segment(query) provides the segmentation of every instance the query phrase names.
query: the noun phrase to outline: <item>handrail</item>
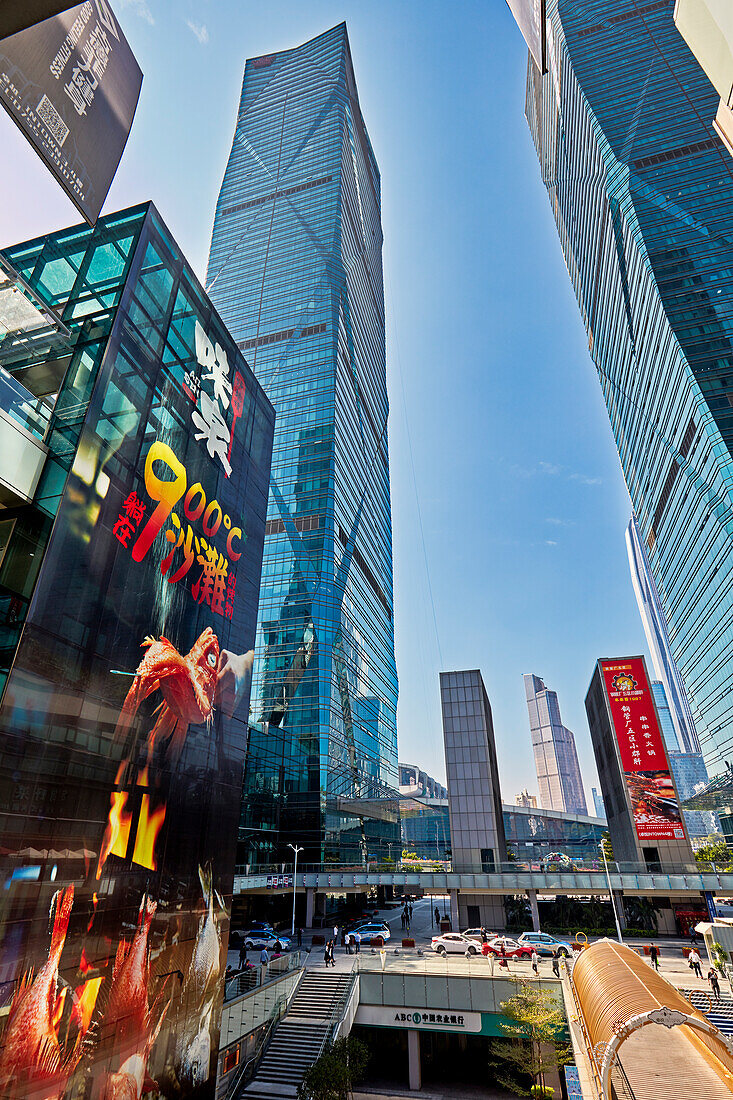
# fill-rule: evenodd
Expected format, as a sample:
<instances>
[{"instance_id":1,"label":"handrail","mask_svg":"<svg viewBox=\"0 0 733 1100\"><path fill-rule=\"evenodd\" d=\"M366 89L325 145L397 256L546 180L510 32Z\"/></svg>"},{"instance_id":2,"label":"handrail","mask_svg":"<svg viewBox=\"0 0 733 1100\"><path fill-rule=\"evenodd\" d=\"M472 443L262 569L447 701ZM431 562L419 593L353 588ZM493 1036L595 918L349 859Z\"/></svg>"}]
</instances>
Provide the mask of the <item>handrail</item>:
<instances>
[{"instance_id":1,"label":"handrail","mask_svg":"<svg viewBox=\"0 0 733 1100\"><path fill-rule=\"evenodd\" d=\"M338 998L330 1013L328 1026L321 1042L316 1059L316 1062L328 1047L332 1045L336 1038L339 1027L345 1016L348 1004L358 981L359 972L353 965L350 976L350 980L344 991Z\"/></svg>"},{"instance_id":2,"label":"handrail","mask_svg":"<svg viewBox=\"0 0 733 1100\"><path fill-rule=\"evenodd\" d=\"M449 862L427 859L417 860L417 866L405 861L395 861L390 864L374 860L364 863L306 863L298 861L297 875L340 873L367 874L434 874L438 875L464 873ZM531 874L535 873L554 874L574 873L605 874L602 860L595 858L585 860L580 858L566 864L540 859L528 861L509 861L497 863L490 867L463 869L470 874ZM676 875L707 874L722 874L731 875L732 871L710 862L691 862L668 865L626 861L608 861L611 874ZM295 872L293 863L273 864L247 864L235 866L235 876L240 877L267 875L291 875ZM446 863L438 870L425 870L425 864Z\"/></svg>"},{"instance_id":3,"label":"handrail","mask_svg":"<svg viewBox=\"0 0 733 1100\"><path fill-rule=\"evenodd\" d=\"M583 1037L593 1077L597 1096L602 1100L604 1096L601 1072L597 1062L595 1050L592 1044L583 1012L572 975L572 970L576 959L572 960L573 965L567 965L570 960L566 960L565 969L577 1017Z\"/></svg>"},{"instance_id":4,"label":"handrail","mask_svg":"<svg viewBox=\"0 0 733 1100\"><path fill-rule=\"evenodd\" d=\"M277 998L274 1012L264 1026L264 1030L254 1052L250 1057L235 1074L228 1086L227 1093L228 1097L234 1098L245 1081L254 1076L254 1069L248 1076L247 1071L250 1066L256 1067L266 1051L274 1027L285 1014L290 1003L297 991L305 973L305 967L302 967L298 978L289 995L284 994ZM287 971L282 977L293 971Z\"/></svg>"}]
</instances>

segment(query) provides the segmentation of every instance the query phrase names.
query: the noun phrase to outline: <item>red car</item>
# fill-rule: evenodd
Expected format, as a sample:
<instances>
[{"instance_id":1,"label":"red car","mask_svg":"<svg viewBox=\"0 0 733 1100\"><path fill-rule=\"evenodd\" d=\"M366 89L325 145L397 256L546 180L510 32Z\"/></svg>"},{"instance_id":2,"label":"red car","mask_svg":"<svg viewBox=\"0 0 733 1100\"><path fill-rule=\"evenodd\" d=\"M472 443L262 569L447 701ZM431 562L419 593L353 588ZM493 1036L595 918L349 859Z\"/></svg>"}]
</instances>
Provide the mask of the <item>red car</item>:
<instances>
[{"instance_id":1,"label":"red car","mask_svg":"<svg viewBox=\"0 0 733 1100\"><path fill-rule=\"evenodd\" d=\"M531 958L532 952L532 948L508 937L501 936L490 940L487 945L491 953L498 957L504 955L508 958ZM502 944L505 950L502 953Z\"/></svg>"}]
</instances>

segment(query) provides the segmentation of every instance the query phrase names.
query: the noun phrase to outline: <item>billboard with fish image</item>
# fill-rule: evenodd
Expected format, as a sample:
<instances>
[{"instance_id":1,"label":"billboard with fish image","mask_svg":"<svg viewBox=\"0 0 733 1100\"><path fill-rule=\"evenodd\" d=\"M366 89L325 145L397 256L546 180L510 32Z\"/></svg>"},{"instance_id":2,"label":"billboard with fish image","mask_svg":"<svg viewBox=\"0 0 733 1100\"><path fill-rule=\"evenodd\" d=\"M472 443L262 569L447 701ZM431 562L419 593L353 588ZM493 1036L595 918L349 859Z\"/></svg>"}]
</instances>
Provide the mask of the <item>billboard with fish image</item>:
<instances>
[{"instance_id":1,"label":"billboard with fish image","mask_svg":"<svg viewBox=\"0 0 733 1100\"><path fill-rule=\"evenodd\" d=\"M0 1096L36 1100L138 1100L142 1097L213 1097L242 777L274 418L273 409L151 205L143 208L130 272L107 322L78 329L98 341L84 346L94 385L65 481L21 639L0 704L0 854L3 871L0 946ZM100 223L99 243L107 259L110 247Z\"/></svg>"},{"instance_id":2,"label":"billboard with fish image","mask_svg":"<svg viewBox=\"0 0 733 1100\"><path fill-rule=\"evenodd\" d=\"M600 664L630 801L636 833L640 840L686 840L675 787L668 765L667 757L643 658L602 660Z\"/></svg>"}]
</instances>

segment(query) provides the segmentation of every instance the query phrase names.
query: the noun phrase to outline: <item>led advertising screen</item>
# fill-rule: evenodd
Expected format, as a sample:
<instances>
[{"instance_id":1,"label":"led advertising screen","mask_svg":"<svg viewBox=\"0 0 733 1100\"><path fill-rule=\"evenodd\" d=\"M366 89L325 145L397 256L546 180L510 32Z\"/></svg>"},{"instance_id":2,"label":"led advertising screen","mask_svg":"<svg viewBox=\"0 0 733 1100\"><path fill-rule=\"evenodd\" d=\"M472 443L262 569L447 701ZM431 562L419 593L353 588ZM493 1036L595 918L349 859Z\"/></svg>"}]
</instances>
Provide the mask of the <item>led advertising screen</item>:
<instances>
[{"instance_id":1,"label":"led advertising screen","mask_svg":"<svg viewBox=\"0 0 733 1100\"><path fill-rule=\"evenodd\" d=\"M85 218L92 224L96 222L116 171L130 131L142 83L142 73L107 0L90 0L0 40L0 101Z\"/></svg>"},{"instance_id":2,"label":"led advertising screen","mask_svg":"<svg viewBox=\"0 0 733 1100\"><path fill-rule=\"evenodd\" d=\"M256 621L274 417L272 408L202 291L148 213L110 333L98 346L98 374L0 711L0 854L3 888L0 928L0 1096L26 1100L137 1100L141 1097L213 1097ZM98 276L119 270L110 240L85 259ZM70 367L75 378L95 369L92 354Z\"/></svg>"},{"instance_id":3,"label":"led advertising screen","mask_svg":"<svg viewBox=\"0 0 733 1100\"><path fill-rule=\"evenodd\" d=\"M600 661L626 783L630 798L636 832L640 840L684 839L684 829L651 692L642 658Z\"/></svg>"}]
</instances>

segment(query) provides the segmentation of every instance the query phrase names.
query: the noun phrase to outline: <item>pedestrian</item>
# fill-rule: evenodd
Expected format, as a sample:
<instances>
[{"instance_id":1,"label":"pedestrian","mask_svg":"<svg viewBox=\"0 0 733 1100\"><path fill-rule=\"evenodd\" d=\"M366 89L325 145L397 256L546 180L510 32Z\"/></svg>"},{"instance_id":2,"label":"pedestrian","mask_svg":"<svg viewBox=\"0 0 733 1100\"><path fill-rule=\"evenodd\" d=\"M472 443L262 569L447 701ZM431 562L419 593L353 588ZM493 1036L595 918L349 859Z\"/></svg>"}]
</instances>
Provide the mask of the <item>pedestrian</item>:
<instances>
[{"instance_id":1,"label":"pedestrian","mask_svg":"<svg viewBox=\"0 0 733 1100\"><path fill-rule=\"evenodd\" d=\"M263 946L260 955L260 967L261 975L260 984L264 984L269 964L269 955L266 946Z\"/></svg>"},{"instance_id":2,"label":"pedestrian","mask_svg":"<svg viewBox=\"0 0 733 1100\"><path fill-rule=\"evenodd\" d=\"M352 955L355 944L354 935L352 934L348 934L346 942L346 950L348 955Z\"/></svg>"},{"instance_id":3,"label":"pedestrian","mask_svg":"<svg viewBox=\"0 0 733 1100\"><path fill-rule=\"evenodd\" d=\"M559 961L560 957L558 948L553 952L552 961L552 967L553 973L559 980L560 976Z\"/></svg>"},{"instance_id":4,"label":"pedestrian","mask_svg":"<svg viewBox=\"0 0 733 1100\"><path fill-rule=\"evenodd\" d=\"M297 931L297 946L300 948L302 945L302 938L303 930L301 926L298 926Z\"/></svg>"},{"instance_id":5,"label":"pedestrian","mask_svg":"<svg viewBox=\"0 0 733 1100\"><path fill-rule=\"evenodd\" d=\"M707 978L710 984L716 1001L720 1001L720 986L717 972L715 968L711 967L708 973Z\"/></svg>"},{"instance_id":6,"label":"pedestrian","mask_svg":"<svg viewBox=\"0 0 733 1100\"><path fill-rule=\"evenodd\" d=\"M326 968L328 968L329 964L334 965L333 952L333 941L329 940L325 945L324 954L324 960Z\"/></svg>"},{"instance_id":7,"label":"pedestrian","mask_svg":"<svg viewBox=\"0 0 733 1100\"><path fill-rule=\"evenodd\" d=\"M360 952L361 934L357 932L352 937L355 943L355 948L357 956Z\"/></svg>"},{"instance_id":8,"label":"pedestrian","mask_svg":"<svg viewBox=\"0 0 733 1100\"><path fill-rule=\"evenodd\" d=\"M338 942L338 934L339 930L337 925L335 925L333 931L333 938L332 945L335 946Z\"/></svg>"},{"instance_id":9,"label":"pedestrian","mask_svg":"<svg viewBox=\"0 0 733 1100\"><path fill-rule=\"evenodd\" d=\"M481 941L482 945L488 943L488 937L486 929L482 925L481 930Z\"/></svg>"},{"instance_id":10,"label":"pedestrian","mask_svg":"<svg viewBox=\"0 0 733 1100\"><path fill-rule=\"evenodd\" d=\"M538 977L538 971L539 957L537 951L533 948L531 959L531 963L534 974Z\"/></svg>"},{"instance_id":11,"label":"pedestrian","mask_svg":"<svg viewBox=\"0 0 733 1100\"><path fill-rule=\"evenodd\" d=\"M650 947L649 952L652 964L657 972L659 970L659 965L658 958L659 954L658 949L654 943Z\"/></svg>"},{"instance_id":12,"label":"pedestrian","mask_svg":"<svg viewBox=\"0 0 733 1100\"><path fill-rule=\"evenodd\" d=\"M500 950L500 958L499 963L500 967L508 969L508 962L506 948L504 941L502 939Z\"/></svg>"},{"instance_id":13,"label":"pedestrian","mask_svg":"<svg viewBox=\"0 0 733 1100\"><path fill-rule=\"evenodd\" d=\"M440 915L439 908L436 906L434 910L435 924L437 928L439 928L440 922Z\"/></svg>"},{"instance_id":14,"label":"pedestrian","mask_svg":"<svg viewBox=\"0 0 733 1100\"><path fill-rule=\"evenodd\" d=\"M245 944L243 944L240 949L239 954L239 969L244 969L247 962L247 949Z\"/></svg>"},{"instance_id":15,"label":"pedestrian","mask_svg":"<svg viewBox=\"0 0 733 1100\"><path fill-rule=\"evenodd\" d=\"M690 940L692 945L695 946L698 941L698 934L695 926L691 926L689 936L690 934Z\"/></svg>"},{"instance_id":16,"label":"pedestrian","mask_svg":"<svg viewBox=\"0 0 733 1100\"><path fill-rule=\"evenodd\" d=\"M702 979L701 958L696 948L693 948L690 952L688 959L689 965L690 967L698 978Z\"/></svg>"},{"instance_id":17,"label":"pedestrian","mask_svg":"<svg viewBox=\"0 0 733 1100\"><path fill-rule=\"evenodd\" d=\"M403 931L405 930L406 924L406 915L404 911L404 909L401 913L401 926Z\"/></svg>"}]
</instances>

